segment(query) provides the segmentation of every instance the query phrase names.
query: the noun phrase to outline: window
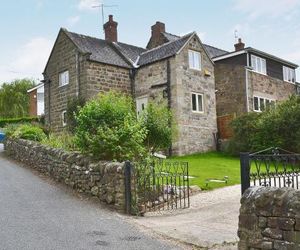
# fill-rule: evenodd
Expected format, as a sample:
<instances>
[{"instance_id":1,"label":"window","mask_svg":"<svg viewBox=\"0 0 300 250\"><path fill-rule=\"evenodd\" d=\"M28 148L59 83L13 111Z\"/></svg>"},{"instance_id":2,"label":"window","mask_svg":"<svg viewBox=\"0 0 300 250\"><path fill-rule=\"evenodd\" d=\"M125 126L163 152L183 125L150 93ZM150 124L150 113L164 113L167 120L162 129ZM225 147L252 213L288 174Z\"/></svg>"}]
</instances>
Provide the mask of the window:
<instances>
[{"instance_id":1,"label":"window","mask_svg":"<svg viewBox=\"0 0 300 250\"><path fill-rule=\"evenodd\" d=\"M253 105L254 111L260 112L266 110L264 109L269 109L275 106L275 101L273 100L261 97L254 96L253 101Z\"/></svg>"},{"instance_id":2,"label":"window","mask_svg":"<svg viewBox=\"0 0 300 250\"><path fill-rule=\"evenodd\" d=\"M192 93L192 101L191 99L192 111L195 112L200 112L200 113L204 112L204 105L203 98L203 94L196 93Z\"/></svg>"},{"instance_id":3,"label":"window","mask_svg":"<svg viewBox=\"0 0 300 250\"><path fill-rule=\"evenodd\" d=\"M200 52L195 51L191 50L189 50L189 67L192 69L201 70L201 56Z\"/></svg>"},{"instance_id":4,"label":"window","mask_svg":"<svg viewBox=\"0 0 300 250\"><path fill-rule=\"evenodd\" d=\"M59 74L59 86L64 86L68 84L69 84L69 71L65 71Z\"/></svg>"},{"instance_id":5,"label":"window","mask_svg":"<svg viewBox=\"0 0 300 250\"><path fill-rule=\"evenodd\" d=\"M136 107L137 115L139 116L146 107L148 103L148 97L139 97L141 98L137 98L136 101Z\"/></svg>"},{"instance_id":6,"label":"window","mask_svg":"<svg viewBox=\"0 0 300 250\"><path fill-rule=\"evenodd\" d=\"M284 66L283 67L283 77L284 81L295 83L295 69Z\"/></svg>"},{"instance_id":7,"label":"window","mask_svg":"<svg viewBox=\"0 0 300 250\"><path fill-rule=\"evenodd\" d=\"M266 69L266 60L262 58L258 57L254 55L251 55L251 66L252 66L254 71L259 73L267 75L265 74L267 74Z\"/></svg>"},{"instance_id":8,"label":"window","mask_svg":"<svg viewBox=\"0 0 300 250\"><path fill-rule=\"evenodd\" d=\"M68 112L64 111L62 113L62 125L65 126L67 125L67 113Z\"/></svg>"}]
</instances>

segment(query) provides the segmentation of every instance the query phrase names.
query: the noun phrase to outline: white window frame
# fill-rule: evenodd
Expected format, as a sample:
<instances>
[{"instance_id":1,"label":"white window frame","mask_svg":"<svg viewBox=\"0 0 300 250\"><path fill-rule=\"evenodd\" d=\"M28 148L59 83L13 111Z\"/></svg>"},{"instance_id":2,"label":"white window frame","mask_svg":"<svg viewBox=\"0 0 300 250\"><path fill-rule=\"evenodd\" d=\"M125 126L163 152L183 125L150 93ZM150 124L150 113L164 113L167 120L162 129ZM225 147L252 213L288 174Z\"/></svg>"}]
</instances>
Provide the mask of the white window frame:
<instances>
[{"instance_id":1,"label":"white window frame","mask_svg":"<svg viewBox=\"0 0 300 250\"><path fill-rule=\"evenodd\" d=\"M204 94L195 92L192 92L191 95L191 109L193 113L204 113ZM193 95L196 95L196 110L193 110ZM199 98L197 97L201 96L201 102L202 110L199 110Z\"/></svg>"},{"instance_id":2,"label":"white window frame","mask_svg":"<svg viewBox=\"0 0 300 250\"><path fill-rule=\"evenodd\" d=\"M285 66L283 66L283 80L287 82L294 83L296 82L296 78L295 69Z\"/></svg>"},{"instance_id":3,"label":"white window frame","mask_svg":"<svg viewBox=\"0 0 300 250\"><path fill-rule=\"evenodd\" d=\"M251 66L255 72L265 75L267 75L267 66L266 59L259 57L255 55L251 55Z\"/></svg>"},{"instance_id":4,"label":"white window frame","mask_svg":"<svg viewBox=\"0 0 300 250\"><path fill-rule=\"evenodd\" d=\"M266 102L268 101L271 102L269 103L274 102L274 106L276 105L276 101L273 99L268 98L260 96L255 96L257 95L253 96L253 111L257 112L261 112L266 110ZM258 109L255 109L255 105L254 98L258 98ZM264 107L265 107L263 111L261 108L260 98L261 99L263 99Z\"/></svg>"},{"instance_id":5,"label":"white window frame","mask_svg":"<svg viewBox=\"0 0 300 250\"><path fill-rule=\"evenodd\" d=\"M64 111L63 110L61 114L62 124L64 128L67 124L67 116L66 118L67 111L65 110Z\"/></svg>"},{"instance_id":6,"label":"white window frame","mask_svg":"<svg viewBox=\"0 0 300 250\"><path fill-rule=\"evenodd\" d=\"M140 116L143 111L144 110L145 110L148 103L148 96L144 96L136 98L136 110L137 116Z\"/></svg>"},{"instance_id":7,"label":"white window frame","mask_svg":"<svg viewBox=\"0 0 300 250\"><path fill-rule=\"evenodd\" d=\"M69 84L69 71L67 70L65 71L64 71L60 73L59 74L59 85L60 87L65 86Z\"/></svg>"},{"instance_id":8,"label":"white window frame","mask_svg":"<svg viewBox=\"0 0 300 250\"><path fill-rule=\"evenodd\" d=\"M193 50L188 50L188 54L189 68L195 70L201 71L202 67L202 57L200 52ZM195 63L197 59L197 55L198 57L198 65L195 64L197 63Z\"/></svg>"}]
</instances>

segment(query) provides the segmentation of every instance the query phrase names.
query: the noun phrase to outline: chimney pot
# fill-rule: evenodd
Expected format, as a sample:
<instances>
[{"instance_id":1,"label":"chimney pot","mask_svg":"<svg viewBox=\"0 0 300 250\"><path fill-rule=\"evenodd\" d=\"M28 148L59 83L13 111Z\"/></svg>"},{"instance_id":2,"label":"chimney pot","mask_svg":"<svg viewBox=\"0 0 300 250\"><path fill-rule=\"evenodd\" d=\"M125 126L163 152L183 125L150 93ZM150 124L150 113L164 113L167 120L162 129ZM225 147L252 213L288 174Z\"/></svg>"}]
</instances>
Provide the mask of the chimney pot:
<instances>
[{"instance_id":1,"label":"chimney pot","mask_svg":"<svg viewBox=\"0 0 300 250\"><path fill-rule=\"evenodd\" d=\"M243 43L241 38L239 38L238 41L238 43L234 44L235 50L235 51L239 51L244 49L245 47L245 43Z\"/></svg>"},{"instance_id":2,"label":"chimney pot","mask_svg":"<svg viewBox=\"0 0 300 250\"><path fill-rule=\"evenodd\" d=\"M113 15L109 15L109 20L103 26L105 34L105 40L111 42L116 42L118 41L117 36L117 29L118 23L113 20Z\"/></svg>"}]
</instances>

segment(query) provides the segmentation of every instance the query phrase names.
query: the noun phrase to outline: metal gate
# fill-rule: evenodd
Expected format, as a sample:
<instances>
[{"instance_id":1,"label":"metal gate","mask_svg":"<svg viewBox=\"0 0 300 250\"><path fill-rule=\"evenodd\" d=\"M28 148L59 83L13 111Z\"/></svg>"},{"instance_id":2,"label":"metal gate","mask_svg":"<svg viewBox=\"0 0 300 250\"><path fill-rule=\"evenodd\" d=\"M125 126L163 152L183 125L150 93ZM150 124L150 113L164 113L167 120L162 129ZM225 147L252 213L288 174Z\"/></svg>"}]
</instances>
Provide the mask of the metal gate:
<instances>
[{"instance_id":1,"label":"metal gate","mask_svg":"<svg viewBox=\"0 0 300 250\"><path fill-rule=\"evenodd\" d=\"M147 212L188 208L190 205L190 199L188 163L186 162L177 162L162 160L156 160L145 163L133 164L127 161L125 169L126 204L127 213L136 214L143 214Z\"/></svg>"},{"instance_id":2,"label":"metal gate","mask_svg":"<svg viewBox=\"0 0 300 250\"><path fill-rule=\"evenodd\" d=\"M245 190L251 186L264 186L285 187L289 187L297 189L300 189L300 154L296 154L279 148L268 148L268 149L258 152L252 154L246 153L240 153L241 171L241 183L242 195L245 191Z\"/></svg>"}]
</instances>

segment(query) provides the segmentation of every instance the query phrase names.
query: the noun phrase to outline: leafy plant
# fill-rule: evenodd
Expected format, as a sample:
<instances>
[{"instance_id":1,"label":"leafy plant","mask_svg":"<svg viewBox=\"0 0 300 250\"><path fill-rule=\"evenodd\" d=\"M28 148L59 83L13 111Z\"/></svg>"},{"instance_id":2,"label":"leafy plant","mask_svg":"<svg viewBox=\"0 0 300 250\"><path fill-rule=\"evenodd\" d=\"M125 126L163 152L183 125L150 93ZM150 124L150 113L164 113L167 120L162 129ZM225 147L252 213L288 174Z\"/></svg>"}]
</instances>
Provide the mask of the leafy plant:
<instances>
[{"instance_id":1,"label":"leafy plant","mask_svg":"<svg viewBox=\"0 0 300 250\"><path fill-rule=\"evenodd\" d=\"M75 143L74 136L68 133L54 134L50 133L47 138L46 136L41 142L43 144L51 147L54 148L64 149L68 151L73 151L77 149Z\"/></svg>"},{"instance_id":2,"label":"leafy plant","mask_svg":"<svg viewBox=\"0 0 300 250\"><path fill-rule=\"evenodd\" d=\"M101 93L94 99L90 101L81 109L76 117L77 125L75 135L75 143L82 152L90 154L95 158L105 160L116 160L121 161L130 159L131 160L141 157L145 154L144 143L147 131L137 119L133 106L133 103L131 98L123 94L115 92Z\"/></svg>"},{"instance_id":3,"label":"leafy plant","mask_svg":"<svg viewBox=\"0 0 300 250\"><path fill-rule=\"evenodd\" d=\"M21 117L19 118L1 118L0 121L0 129L2 126L2 128L6 126L8 124L26 123L36 122L40 122L40 118L36 117Z\"/></svg>"},{"instance_id":4,"label":"leafy plant","mask_svg":"<svg viewBox=\"0 0 300 250\"><path fill-rule=\"evenodd\" d=\"M42 129L38 126L36 126L29 124L21 124L14 128L14 131L11 130L12 134L8 133L9 136L13 138L24 139L35 141L41 141L46 138L46 136Z\"/></svg>"},{"instance_id":5,"label":"leafy plant","mask_svg":"<svg viewBox=\"0 0 300 250\"><path fill-rule=\"evenodd\" d=\"M73 133L75 132L76 125L77 125L75 116L78 115L79 110L84 106L85 102L85 100L81 97L75 97L77 98L72 98L68 100L67 107L67 111L66 116L67 114L67 127L70 132Z\"/></svg>"}]
</instances>

